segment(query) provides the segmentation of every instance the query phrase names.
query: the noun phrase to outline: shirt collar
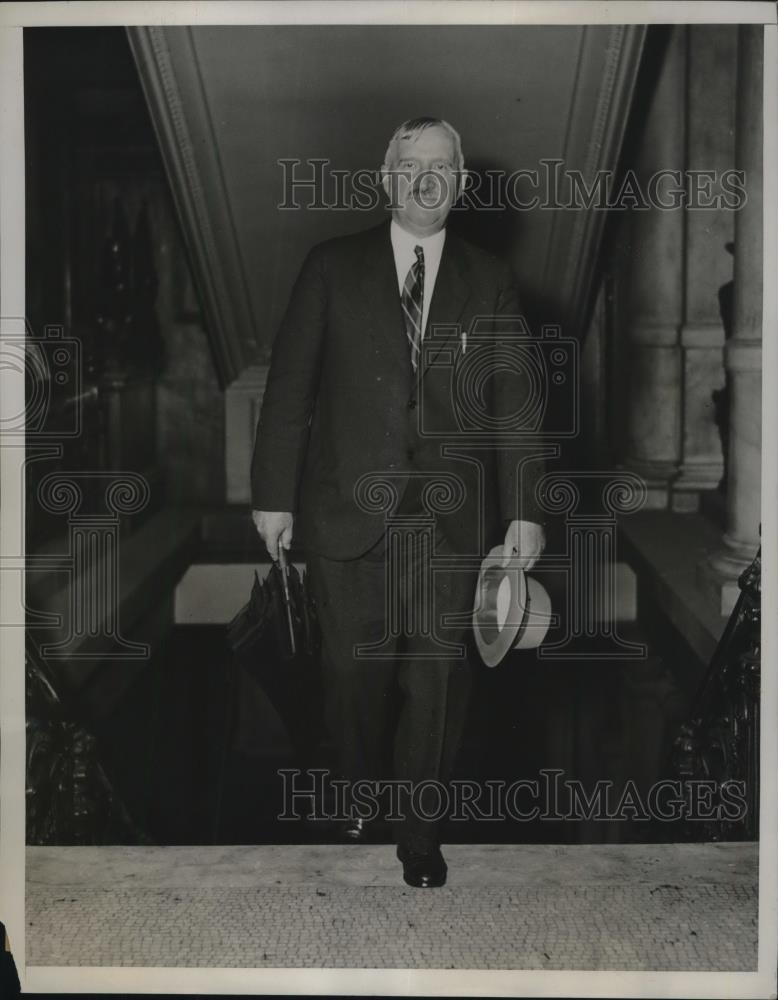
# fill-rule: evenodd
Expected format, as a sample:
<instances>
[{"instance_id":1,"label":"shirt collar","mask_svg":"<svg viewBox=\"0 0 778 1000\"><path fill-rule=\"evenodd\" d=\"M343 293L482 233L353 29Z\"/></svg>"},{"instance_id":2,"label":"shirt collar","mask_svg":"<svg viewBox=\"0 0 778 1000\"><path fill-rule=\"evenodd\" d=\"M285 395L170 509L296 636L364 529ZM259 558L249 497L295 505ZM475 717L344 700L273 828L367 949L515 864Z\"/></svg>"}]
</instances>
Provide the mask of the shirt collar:
<instances>
[{"instance_id":1,"label":"shirt collar","mask_svg":"<svg viewBox=\"0 0 778 1000\"><path fill-rule=\"evenodd\" d=\"M441 253L445 238L446 232L445 228L434 234L422 238L414 236L402 228L393 218L390 227L392 245L396 250L400 248L408 248L412 253L414 247L418 245L424 249L425 255L430 252Z\"/></svg>"}]
</instances>

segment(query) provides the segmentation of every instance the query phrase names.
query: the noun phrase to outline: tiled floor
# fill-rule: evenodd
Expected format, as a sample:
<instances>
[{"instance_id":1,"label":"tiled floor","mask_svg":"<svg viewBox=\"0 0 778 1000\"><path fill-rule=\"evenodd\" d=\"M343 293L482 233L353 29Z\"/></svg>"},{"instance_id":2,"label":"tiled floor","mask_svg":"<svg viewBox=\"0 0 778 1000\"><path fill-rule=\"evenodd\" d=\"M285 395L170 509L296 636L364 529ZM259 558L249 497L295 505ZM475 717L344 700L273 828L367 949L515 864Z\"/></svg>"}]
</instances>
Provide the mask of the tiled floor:
<instances>
[{"instance_id":1,"label":"tiled floor","mask_svg":"<svg viewBox=\"0 0 778 1000\"><path fill-rule=\"evenodd\" d=\"M668 970L746 971L756 969L757 921L757 850L754 844L640 846L449 846L443 849L449 865L449 882L443 889L422 891L405 887L391 846L308 846L120 848L28 848L27 965L62 965L268 967Z\"/></svg>"}]
</instances>

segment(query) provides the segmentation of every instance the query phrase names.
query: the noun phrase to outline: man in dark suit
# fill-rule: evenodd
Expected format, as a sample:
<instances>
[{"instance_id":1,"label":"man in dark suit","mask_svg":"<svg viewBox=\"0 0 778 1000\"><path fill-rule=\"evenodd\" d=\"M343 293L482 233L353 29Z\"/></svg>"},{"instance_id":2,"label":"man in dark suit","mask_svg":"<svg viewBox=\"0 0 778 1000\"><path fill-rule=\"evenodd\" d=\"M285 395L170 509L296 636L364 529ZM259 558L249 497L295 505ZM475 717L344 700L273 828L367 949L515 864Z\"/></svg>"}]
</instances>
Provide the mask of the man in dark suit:
<instances>
[{"instance_id":1,"label":"man in dark suit","mask_svg":"<svg viewBox=\"0 0 778 1000\"><path fill-rule=\"evenodd\" d=\"M275 342L259 420L252 469L253 520L274 560L300 530L322 629L328 724L339 754L340 772L352 782L390 777L420 791L395 831L406 883L424 888L444 884L447 870L439 846L439 783L448 780L464 724L471 678L463 644L473 606L479 559L498 541L528 569L545 546L534 487L542 466L517 425L525 414L539 412L537 391L519 357L530 348L512 275L498 260L445 230L446 220L465 176L458 132L441 119L419 118L401 124L390 141L381 175L391 202L391 223L315 246L305 260ZM346 830L356 841L364 835L364 825L356 815Z\"/></svg>"}]
</instances>

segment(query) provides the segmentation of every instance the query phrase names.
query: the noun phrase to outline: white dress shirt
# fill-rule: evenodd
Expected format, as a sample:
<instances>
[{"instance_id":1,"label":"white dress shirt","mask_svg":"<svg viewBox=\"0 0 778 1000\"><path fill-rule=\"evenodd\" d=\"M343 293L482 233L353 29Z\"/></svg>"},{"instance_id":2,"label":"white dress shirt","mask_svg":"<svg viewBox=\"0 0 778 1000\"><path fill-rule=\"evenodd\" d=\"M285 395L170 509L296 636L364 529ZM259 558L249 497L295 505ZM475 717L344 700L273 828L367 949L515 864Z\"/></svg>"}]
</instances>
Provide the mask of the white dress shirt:
<instances>
[{"instance_id":1,"label":"white dress shirt","mask_svg":"<svg viewBox=\"0 0 778 1000\"><path fill-rule=\"evenodd\" d=\"M432 297L438 272L445 239L445 229L427 237L419 238L407 232L392 219L390 231L399 291L401 295L409 270L416 262L415 246L421 246L424 254L424 275L422 321L422 338L423 338Z\"/></svg>"}]
</instances>

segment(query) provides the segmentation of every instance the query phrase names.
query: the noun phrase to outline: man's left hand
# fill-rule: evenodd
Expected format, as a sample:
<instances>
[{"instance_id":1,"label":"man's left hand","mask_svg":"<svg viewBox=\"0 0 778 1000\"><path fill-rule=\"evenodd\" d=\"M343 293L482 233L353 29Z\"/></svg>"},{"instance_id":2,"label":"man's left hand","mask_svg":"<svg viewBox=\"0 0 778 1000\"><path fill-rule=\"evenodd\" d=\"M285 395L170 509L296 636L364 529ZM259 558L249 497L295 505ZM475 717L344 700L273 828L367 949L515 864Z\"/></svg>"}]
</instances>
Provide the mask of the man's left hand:
<instances>
[{"instance_id":1,"label":"man's left hand","mask_svg":"<svg viewBox=\"0 0 778 1000\"><path fill-rule=\"evenodd\" d=\"M502 567L507 567L512 559L520 569L528 571L533 567L544 549L546 541L543 526L534 522L515 520L510 523L505 536Z\"/></svg>"}]
</instances>

